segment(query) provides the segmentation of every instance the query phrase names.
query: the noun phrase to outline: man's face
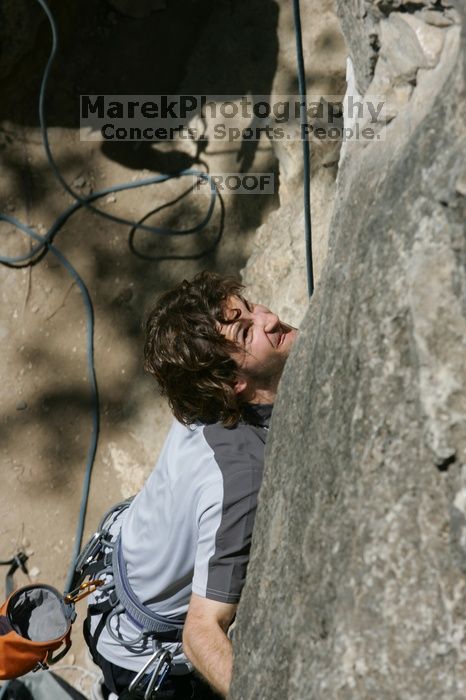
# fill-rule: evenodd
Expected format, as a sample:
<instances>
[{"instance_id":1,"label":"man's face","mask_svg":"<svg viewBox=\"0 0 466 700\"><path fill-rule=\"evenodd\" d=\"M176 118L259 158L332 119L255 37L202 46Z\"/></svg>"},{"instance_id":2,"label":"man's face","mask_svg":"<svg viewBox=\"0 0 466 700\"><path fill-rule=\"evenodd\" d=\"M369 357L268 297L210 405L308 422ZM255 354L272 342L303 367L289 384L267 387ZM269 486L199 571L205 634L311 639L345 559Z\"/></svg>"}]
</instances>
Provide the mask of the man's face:
<instances>
[{"instance_id":1,"label":"man's face","mask_svg":"<svg viewBox=\"0 0 466 700\"><path fill-rule=\"evenodd\" d=\"M234 322L221 325L220 329L223 335L237 344L239 350L232 355L239 369L238 392L249 394L249 398L258 394L259 398L267 400L265 393L270 392L272 401L285 364L298 331L290 326L280 321L278 316L262 305L254 304L236 297L231 297L226 304L225 318Z\"/></svg>"}]
</instances>

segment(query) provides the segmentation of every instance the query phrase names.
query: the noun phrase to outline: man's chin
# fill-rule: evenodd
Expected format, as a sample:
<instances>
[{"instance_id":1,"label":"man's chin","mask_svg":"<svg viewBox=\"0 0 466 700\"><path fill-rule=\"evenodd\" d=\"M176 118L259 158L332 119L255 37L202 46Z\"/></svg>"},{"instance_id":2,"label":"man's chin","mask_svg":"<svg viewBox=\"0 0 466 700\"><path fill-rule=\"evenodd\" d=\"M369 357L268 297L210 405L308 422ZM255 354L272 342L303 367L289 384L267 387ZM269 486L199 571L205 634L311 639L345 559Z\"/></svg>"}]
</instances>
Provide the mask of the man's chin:
<instances>
[{"instance_id":1,"label":"man's chin","mask_svg":"<svg viewBox=\"0 0 466 700\"><path fill-rule=\"evenodd\" d=\"M286 334L281 343L281 348L286 348L288 352L289 352L298 335L298 330L290 326L284 326L287 330Z\"/></svg>"}]
</instances>

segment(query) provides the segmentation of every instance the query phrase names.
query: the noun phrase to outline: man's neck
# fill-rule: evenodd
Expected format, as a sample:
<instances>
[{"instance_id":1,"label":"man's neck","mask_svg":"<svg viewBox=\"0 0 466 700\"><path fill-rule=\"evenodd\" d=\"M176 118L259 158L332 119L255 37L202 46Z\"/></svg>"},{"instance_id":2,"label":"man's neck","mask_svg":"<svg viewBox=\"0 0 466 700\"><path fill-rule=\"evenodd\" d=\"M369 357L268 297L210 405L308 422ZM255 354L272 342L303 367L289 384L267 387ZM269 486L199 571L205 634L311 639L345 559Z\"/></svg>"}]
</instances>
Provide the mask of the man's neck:
<instances>
[{"instance_id":1,"label":"man's neck","mask_svg":"<svg viewBox=\"0 0 466 700\"><path fill-rule=\"evenodd\" d=\"M276 390L266 389L256 389L253 395L244 397L246 402L250 404L274 404L276 397Z\"/></svg>"}]
</instances>

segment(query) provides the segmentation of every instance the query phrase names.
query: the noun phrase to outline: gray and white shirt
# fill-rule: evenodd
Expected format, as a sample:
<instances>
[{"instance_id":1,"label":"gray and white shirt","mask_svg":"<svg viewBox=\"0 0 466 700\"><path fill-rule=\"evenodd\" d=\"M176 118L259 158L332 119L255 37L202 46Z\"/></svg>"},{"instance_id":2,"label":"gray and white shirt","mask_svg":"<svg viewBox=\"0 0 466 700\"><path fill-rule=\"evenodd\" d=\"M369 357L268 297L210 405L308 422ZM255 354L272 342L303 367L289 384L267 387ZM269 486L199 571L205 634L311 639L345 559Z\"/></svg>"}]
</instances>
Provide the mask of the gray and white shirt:
<instances>
[{"instance_id":1,"label":"gray and white shirt","mask_svg":"<svg viewBox=\"0 0 466 700\"><path fill-rule=\"evenodd\" d=\"M272 409L272 405L247 405L244 420L234 428L225 428L221 423L184 426L176 421L172 425L155 468L142 489L121 518L122 550L131 587L141 601L163 616L183 617L187 612L192 591L202 597L228 603L238 603L244 585L259 490L262 478L265 444ZM138 647L134 653L115 641L104 628L98 640L98 651L110 662L131 670L139 670L152 652L151 648ZM137 638L139 631L123 612L113 620L112 629L125 639ZM175 664L187 663L180 644L163 644L175 654ZM93 619L91 628L93 633L99 619Z\"/></svg>"}]
</instances>

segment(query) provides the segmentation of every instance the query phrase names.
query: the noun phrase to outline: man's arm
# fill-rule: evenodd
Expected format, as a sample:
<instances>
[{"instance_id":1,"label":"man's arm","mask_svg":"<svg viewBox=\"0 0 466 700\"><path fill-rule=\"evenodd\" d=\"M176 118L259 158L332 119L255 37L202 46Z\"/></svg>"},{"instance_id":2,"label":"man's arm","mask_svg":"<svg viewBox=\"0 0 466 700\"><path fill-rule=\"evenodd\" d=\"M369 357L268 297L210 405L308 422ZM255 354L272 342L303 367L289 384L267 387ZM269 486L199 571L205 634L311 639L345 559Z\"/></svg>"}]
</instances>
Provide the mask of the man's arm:
<instances>
[{"instance_id":1,"label":"man's arm","mask_svg":"<svg viewBox=\"0 0 466 700\"><path fill-rule=\"evenodd\" d=\"M221 694L226 697L230 686L233 662L232 645L226 634L228 628L236 613L237 605L224 603L201 597L193 593L191 598L183 633L183 648L186 655L193 665L210 684Z\"/></svg>"}]
</instances>

